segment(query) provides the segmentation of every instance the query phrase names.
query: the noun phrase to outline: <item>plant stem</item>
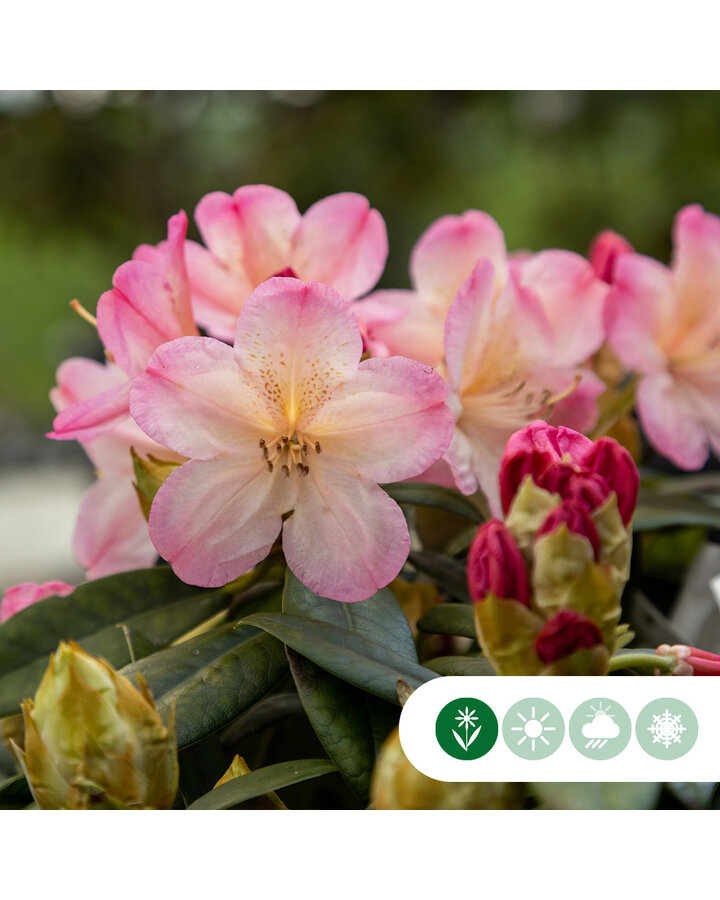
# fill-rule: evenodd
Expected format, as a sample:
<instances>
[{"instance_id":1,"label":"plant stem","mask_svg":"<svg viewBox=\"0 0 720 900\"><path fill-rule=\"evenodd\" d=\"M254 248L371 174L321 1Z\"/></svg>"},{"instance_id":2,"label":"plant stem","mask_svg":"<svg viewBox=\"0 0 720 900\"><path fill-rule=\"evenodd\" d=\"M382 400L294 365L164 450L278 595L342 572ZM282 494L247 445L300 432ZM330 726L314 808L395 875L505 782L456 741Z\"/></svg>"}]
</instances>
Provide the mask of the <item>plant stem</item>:
<instances>
[{"instance_id":1,"label":"plant stem","mask_svg":"<svg viewBox=\"0 0 720 900\"><path fill-rule=\"evenodd\" d=\"M614 655L609 662L609 672L625 669L633 669L648 674L654 674L657 669L662 674L671 674L678 662L673 655L659 656L651 653L631 652Z\"/></svg>"}]
</instances>

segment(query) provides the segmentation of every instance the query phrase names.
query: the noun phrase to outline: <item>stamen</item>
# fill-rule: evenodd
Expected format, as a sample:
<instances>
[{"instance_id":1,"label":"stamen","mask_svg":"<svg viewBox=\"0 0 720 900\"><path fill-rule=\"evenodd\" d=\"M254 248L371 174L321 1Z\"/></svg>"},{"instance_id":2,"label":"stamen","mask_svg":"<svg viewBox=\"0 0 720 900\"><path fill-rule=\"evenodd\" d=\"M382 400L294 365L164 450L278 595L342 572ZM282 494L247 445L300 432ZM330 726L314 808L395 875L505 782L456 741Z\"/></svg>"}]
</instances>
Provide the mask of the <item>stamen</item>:
<instances>
[{"instance_id":1,"label":"stamen","mask_svg":"<svg viewBox=\"0 0 720 900\"><path fill-rule=\"evenodd\" d=\"M320 453L322 452L321 447L319 441L315 441L314 446L315 452L319 454Z\"/></svg>"},{"instance_id":2,"label":"stamen","mask_svg":"<svg viewBox=\"0 0 720 900\"><path fill-rule=\"evenodd\" d=\"M287 444L289 439L287 435L283 435L281 439L283 445L285 445Z\"/></svg>"},{"instance_id":3,"label":"stamen","mask_svg":"<svg viewBox=\"0 0 720 900\"><path fill-rule=\"evenodd\" d=\"M290 468L286 465L282 465L283 466L281 468L287 478L290 474Z\"/></svg>"},{"instance_id":4,"label":"stamen","mask_svg":"<svg viewBox=\"0 0 720 900\"><path fill-rule=\"evenodd\" d=\"M97 318L85 309L78 299L73 299L69 305L79 316L96 328L97 328Z\"/></svg>"},{"instance_id":5,"label":"stamen","mask_svg":"<svg viewBox=\"0 0 720 900\"><path fill-rule=\"evenodd\" d=\"M303 455L307 455L308 449L307 443L303 443L301 448L302 452Z\"/></svg>"},{"instance_id":6,"label":"stamen","mask_svg":"<svg viewBox=\"0 0 720 900\"><path fill-rule=\"evenodd\" d=\"M304 475L307 475L309 473L310 469L311 468L307 465L304 465L303 469L304 473Z\"/></svg>"},{"instance_id":7,"label":"stamen","mask_svg":"<svg viewBox=\"0 0 720 900\"><path fill-rule=\"evenodd\" d=\"M272 472L274 467L272 462L268 461L267 464L267 465L269 472Z\"/></svg>"}]
</instances>

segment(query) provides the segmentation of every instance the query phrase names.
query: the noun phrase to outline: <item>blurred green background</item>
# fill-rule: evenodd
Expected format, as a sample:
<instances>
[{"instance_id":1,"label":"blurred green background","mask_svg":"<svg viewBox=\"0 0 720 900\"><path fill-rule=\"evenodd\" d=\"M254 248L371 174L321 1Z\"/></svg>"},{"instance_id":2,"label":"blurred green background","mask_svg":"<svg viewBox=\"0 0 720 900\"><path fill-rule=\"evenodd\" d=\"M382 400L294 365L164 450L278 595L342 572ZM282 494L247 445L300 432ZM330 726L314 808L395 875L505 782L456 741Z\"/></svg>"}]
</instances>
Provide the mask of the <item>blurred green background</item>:
<instances>
[{"instance_id":1,"label":"blurred green background","mask_svg":"<svg viewBox=\"0 0 720 900\"><path fill-rule=\"evenodd\" d=\"M720 97L719 93L547 92L0 92L0 328L4 377L0 382L0 460L13 462L64 457L76 451L41 438L53 419L47 395L57 365L68 355L99 355L99 345L92 329L69 310L68 301L77 296L89 310L138 243L162 240L167 218L181 207L191 214L197 201L209 191L265 181L291 192L301 210L329 193L348 190L364 192L387 220L391 252L382 285L407 287L407 255L423 229L439 215L475 207L489 211L503 226L510 249L562 246L584 253L595 232L610 225L624 233L640 251L667 259L673 213L692 200L720 213Z\"/></svg>"}]
</instances>

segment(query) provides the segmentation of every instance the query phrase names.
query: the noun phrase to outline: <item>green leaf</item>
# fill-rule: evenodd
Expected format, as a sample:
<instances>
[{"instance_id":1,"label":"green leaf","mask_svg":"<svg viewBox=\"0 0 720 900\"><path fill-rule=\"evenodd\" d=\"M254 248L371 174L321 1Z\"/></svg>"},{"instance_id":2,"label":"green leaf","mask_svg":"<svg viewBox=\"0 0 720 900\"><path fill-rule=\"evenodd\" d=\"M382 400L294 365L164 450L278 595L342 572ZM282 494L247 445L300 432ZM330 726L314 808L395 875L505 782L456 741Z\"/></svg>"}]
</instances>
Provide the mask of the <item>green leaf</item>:
<instances>
[{"instance_id":1,"label":"green leaf","mask_svg":"<svg viewBox=\"0 0 720 900\"><path fill-rule=\"evenodd\" d=\"M33 802L33 798L28 784L24 775L16 775L0 783L0 810L23 809Z\"/></svg>"},{"instance_id":2,"label":"green leaf","mask_svg":"<svg viewBox=\"0 0 720 900\"><path fill-rule=\"evenodd\" d=\"M443 676L493 676L497 674L490 662L482 655L474 656L449 656L437 657L423 664L432 671Z\"/></svg>"},{"instance_id":3,"label":"green leaf","mask_svg":"<svg viewBox=\"0 0 720 900\"><path fill-rule=\"evenodd\" d=\"M407 504L440 509L450 512L479 524L485 520L482 513L470 499L456 491L437 485L420 482L398 482L382 486L388 495L399 504Z\"/></svg>"},{"instance_id":4,"label":"green leaf","mask_svg":"<svg viewBox=\"0 0 720 900\"><path fill-rule=\"evenodd\" d=\"M221 591L208 592L183 583L167 568L155 568L111 576L81 584L68 597L49 597L15 615L0 627L0 716L14 713L23 699L33 696L48 662L48 658L61 640L76 640L88 653L105 658L116 667L125 666L132 658L139 659L164 646L230 603L231 594Z\"/></svg>"},{"instance_id":5,"label":"green leaf","mask_svg":"<svg viewBox=\"0 0 720 900\"><path fill-rule=\"evenodd\" d=\"M294 784L311 779L336 771L336 767L327 760L311 759L279 763L262 768L231 780L201 797L189 806L188 809L204 810L229 809L239 804Z\"/></svg>"},{"instance_id":6,"label":"green leaf","mask_svg":"<svg viewBox=\"0 0 720 900\"><path fill-rule=\"evenodd\" d=\"M398 704L396 688L398 678L403 678L413 689L435 676L416 662L390 649L386 645L365 637L353 631L315 619L287 614L255 614L243 620L243 624L261 628L325 670L354 685L372 693L393 704Z\"/></svg>"},{"instance_id":7,"label":"green leaf","mask_svg":"<svg viewBox=\"0 0 720 900\"><path fill-rule=\"evenodd\" d=\"M465 604L453 603L446 603L432 608L418 620L417 626L420 631L428 633L461 636L476 639L474 611L473 607Z\"/></svg>"},{"instance_id":8,"label":"green leaf","mask_svg":"<svg viewBox=\"0 0 720 900\"><path fill-rule=\"evenodd\" d=\"M236 646L226 649L231 640L225 629L217 637L217 644L214 648L209 639L216 636L214 631L172 649L186 651L183 659L178 655L172 659L173 678L156 672L150 673L156 682L162 679L167 688L156 700L158 711L166 720L174 704L176 709L178 747L185 747L224 727L260 700L273 689L287 672L287 662L283 645L267 634L259 634L243 629L236 633ZM202 638L208 639L207 644L198 645Z\"/></svg>"},{"instance_id":9,"label":"green leaf","mask_svg":"<svg viewBox=\"0 0 720 900\"><path fill-rule=\"evenodd\" d=\"M445 590L454 597L464 603L470 603L465 564L444 555L425 551L414 551L409 554L408 562L418 571L428 575L437 582L440 588Z\"/></svg>"},{"instance_id":10,"label":"green leaf","mask_svg":"<svg viewBox=\"0 0 720 900\"><path fill-rule=\"evenodd\" d=\"M397 709L336 677L294 651L287 649L290 667L303 707L322 745L364 807L368 805L371 775L378 746L397 723ZM384 589L362 602L347 604L319 597L288 570L282 608L286 613L309 617L345 628L383 644L412 661L417 662L415 643L409 624L397 600L391 591Z\"/></svg>"},{"instance_id":11,"label":"green leaf","mask_svg":"<svg viewBox=\"0 0 720 900\"><path fill-rule=\"evenodd\" d=\"M710 504L699 497L691 494L668 494L642 489L632 522L633 530L638 531L684 525L696 525L720 529L720 508Z\"/></svg>"}]
</instances>

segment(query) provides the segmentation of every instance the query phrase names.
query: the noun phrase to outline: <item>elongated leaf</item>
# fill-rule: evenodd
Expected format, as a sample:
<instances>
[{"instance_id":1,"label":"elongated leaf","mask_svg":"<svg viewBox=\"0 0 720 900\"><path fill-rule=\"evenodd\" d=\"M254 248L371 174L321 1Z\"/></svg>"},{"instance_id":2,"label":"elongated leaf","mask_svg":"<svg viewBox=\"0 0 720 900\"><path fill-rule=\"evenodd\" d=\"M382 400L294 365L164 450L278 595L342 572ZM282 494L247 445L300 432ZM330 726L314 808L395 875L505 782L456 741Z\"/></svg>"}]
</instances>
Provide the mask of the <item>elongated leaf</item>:
<instances>
[{"instance_id":1,"label":"elongated leaf","mask_svg":"<svg viewBox=\"0 0 720 900\"><path fill-rule=\"evenodd\" d=\"M409 504L440 509L450 512L479 524L483 522L484 518L480 510L466 497L457 491L433 484L420 482L400 482L383 485L383 489L399 504Z\"/></svg>"},{"instance_id":2,"label":"elongated leaf","mask_svg":"<svg viewBox=\"0 0 720 900\"><path fill-rule=\"evenodd\" d=\"M0 783L0 810L23 809L33 802L32 795L26 779L24 775L17 775Z\"/></svg>"},{"instance_id":3,"label":"elongated leaf","mask_svg":"<svg viewBox=\"0 0 720 900\"><path fill-rule=\"evenodd\" d=\"M465 603L469 603L470 599L467 586L467 578L464 564L444 555L425 551L414 551L409 554L408 562L418 571L428 575L436 581L441 589L445 590L454 597Z\"/></svg>"},{"instance_id":4,"label":"elongated leaf","mask_svg":"<svg viewBox=\"0 0 720 900\"><path fill-rule=\"evenodd\" d=\"M432 608L418 620L417 626L420 631L428 633L460 636L475 639L476 633L473 607L469 605L456 603L447 603Z\"/></svg>"},{"instance_id":5,"label":"elongated leaf","mask_svg":"<svg viewBox=\"0 0 720 900\"><path fill-rule=\"evenodd\" d=\"M638 531L685 525L696 525L720 529L720 508L706 502L699 497L691 494L663 494L645 490L641 492L632 522L633 530Z\"/></svg>"},{"instance_id":6,"label":"elongated leaf","mask_svg":"<svg viewBox=\"0 0 720 900\"><path fill-rule=\"evenodd\" d=\"M343 628L316 619L286 614L255 614L243 620L243 624L261 628L329 672L394 704L398 704L396 686L399 677L415 688L435 676L417 663L391 650L385 645Z\"/></svg>"},{"instance_id":7,"label":"elongated leaf","mask_svg":"<svg viewBox=\"0 0 720 900\"><path fill-rule=\"evenodd\" d=\"M252 628L242 628L229 624L172 647L167 648L122 669L120 673L134 681L138 673L144 677L153 692L158 710L166 719L172 706L176 706L178 746L182 748L203 738L228 724L272 690L286 672L287 664L282 645L273 638Z\"/></svg>"},{"instance_id":8,"label":"elongated leaf","mask_svg":"<svg viewBox=\"0 0 720 900\"><path fill-rule=\"evenodd\" d=\"M198 799L187 808L194 810L209 810L228 809L246 801L300 782L315 778L336 771L336 767L327 760L312 759L280 763L265 767L231 780Z\"/></svg>"},{"instance_id":9,"label":"elongated leaf","mask_svg":"<svg viewBox=\"0 0 720 900\"><path fill-rule=\"evenodd\" d=\"M437 657L425 663L425 667L442 676L493 676L497 673L487 659L482 656L449 656Z\"/></svg>"},{"instance_id":10,"label":"elongated leaf","mask_svg":"<svg viewBox=\"0 0 720 900\"><path fill-rule=\"evenodd\" d=\"M60 640L74 639L90 654L103 657L117 668L153 653L211 615L229 605L232 596L221 591L200 591L181 582L167 569L153 569L113 576L80 585L70 596L48 598L13 617L0 627L0 716L15 713L23 699L33 696L48 662L49 654L55 650ZM36 638L38 650L33 654L27 649ZM11 666L3 655L6 649L16 664ZM109 619L111 623L95 628L102 618ZM77 607L67 604L78 596ZM173 593L178 589L181 600Z\"/></svg>"}]
</instances>

